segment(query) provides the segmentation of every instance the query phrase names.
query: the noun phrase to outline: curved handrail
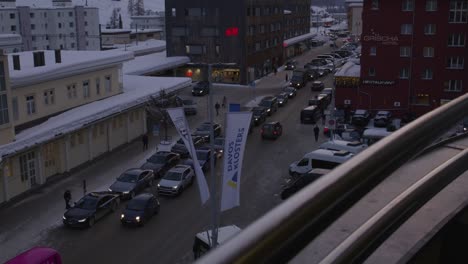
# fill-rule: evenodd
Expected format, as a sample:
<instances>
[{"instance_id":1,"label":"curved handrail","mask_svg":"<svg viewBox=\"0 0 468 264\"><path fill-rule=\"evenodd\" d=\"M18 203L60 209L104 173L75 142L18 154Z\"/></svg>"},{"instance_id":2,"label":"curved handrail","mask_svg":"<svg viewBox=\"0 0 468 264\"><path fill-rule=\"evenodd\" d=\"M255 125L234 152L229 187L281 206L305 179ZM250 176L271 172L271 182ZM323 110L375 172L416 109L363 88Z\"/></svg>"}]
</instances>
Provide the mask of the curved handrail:
<instances>
[{"instance_id":1,"label":"curved handrail","mask_svg":"<svg viewBox=\"0 0 468 264\"><path fill-rule=\"evenodd\" d=\"M341 165L315 183L308 186L257 220L246 228L238 235L200 259L197 263L283 263L290 259L294 256L353 204L361 198L387 176L419 153L449 127L465 116L468 109L468 93L428 113L371 146L348 162Z\"/></svg>"}]
</instances>

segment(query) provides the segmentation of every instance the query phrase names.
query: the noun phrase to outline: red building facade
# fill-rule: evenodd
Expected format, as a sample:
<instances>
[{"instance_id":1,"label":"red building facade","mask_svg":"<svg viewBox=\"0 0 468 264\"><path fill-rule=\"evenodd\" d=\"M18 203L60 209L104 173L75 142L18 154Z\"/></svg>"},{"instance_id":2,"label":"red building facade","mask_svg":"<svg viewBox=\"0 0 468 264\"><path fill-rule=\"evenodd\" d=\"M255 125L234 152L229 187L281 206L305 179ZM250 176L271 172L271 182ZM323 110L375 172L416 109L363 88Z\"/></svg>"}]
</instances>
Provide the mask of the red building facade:
<instances>
[{"instance_id":1,"label":"red building facade","mask_svg":"<svg viewBox=\"0 0 468 264\"><path fill-rule=\"evenodd\" d=\"M352 109L362 108L373 110L391 110L396 115L410 113L419 116L467 92L468 88L468 73L467 69L468 57L467 39L468 31L468 0L364 0L363 12L362 16L363 24L360 84L354 87L337 87L337 106L344 105L344 100L350 104Z\"/></svg>"}]
</instances>

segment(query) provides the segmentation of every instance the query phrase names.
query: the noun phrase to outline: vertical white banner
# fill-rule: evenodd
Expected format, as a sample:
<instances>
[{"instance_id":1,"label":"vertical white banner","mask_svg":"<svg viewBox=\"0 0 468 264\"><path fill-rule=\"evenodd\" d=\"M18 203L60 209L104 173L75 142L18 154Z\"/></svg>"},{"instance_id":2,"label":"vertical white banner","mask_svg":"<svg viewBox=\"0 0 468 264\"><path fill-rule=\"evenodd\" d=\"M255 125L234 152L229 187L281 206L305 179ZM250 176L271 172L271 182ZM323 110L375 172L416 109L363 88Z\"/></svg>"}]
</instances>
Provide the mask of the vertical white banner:
<instances>
[{"instance_id":1,"label":"vertical white banner","mask_svg":"<svg viewBox=\"0 0 468 264\"><path fill-rule=\"evenodd\" d=\"M224 211L240 205L240 188L242 164L244 151L248 133L251 122L252 114L251 112L229 112L226 115L225 141L224 150L223 183L222 188L221 211Z\"/></svg>"},{"instance_id":2,"label":"vertical white banner","mask_svg":"<svg viewBox=\"0 0 468 264\"><path fill-rule=\"evenodd\" d=\"M195 147L194 147L191 135L187 121L185 117L184 108L173 108L169 109L166 109L177 130L185 145L188 150L193 162L195 172L200 194L202 205L209 199L210 195L208 187L205 176L201 168L197 158Z\"/></svg>"}]
</instances>

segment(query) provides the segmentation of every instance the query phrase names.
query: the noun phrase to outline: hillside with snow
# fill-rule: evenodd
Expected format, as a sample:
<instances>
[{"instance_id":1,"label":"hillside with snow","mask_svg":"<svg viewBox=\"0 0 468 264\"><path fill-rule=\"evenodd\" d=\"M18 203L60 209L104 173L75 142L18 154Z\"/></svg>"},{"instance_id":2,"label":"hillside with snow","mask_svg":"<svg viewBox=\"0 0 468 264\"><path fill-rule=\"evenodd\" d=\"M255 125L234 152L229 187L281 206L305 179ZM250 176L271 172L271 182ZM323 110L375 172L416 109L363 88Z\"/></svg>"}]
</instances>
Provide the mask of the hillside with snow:
<instances>
[{"instance_id":1,"label":"hillside with snow","mask_svg":"<svg viewBox=\"0 0 468 264\"><path fill-rule=\"evenodd\" d=\"M112 0L72 0L74 5L80 5L85 6L86 2L88 3L88 6L95 7L99 9L100 22L103 26L107 24L114 8L118 8L122 17L124 27L129 27L130 23L130 17L127 11L128 0L122 0L118 1ZM52 0L16 0L18 6L43 7L48 7L52 6ZM154 11L164 11L165 0L145 0L144 2L145 8Z\"/></svg>"}]
</instances>

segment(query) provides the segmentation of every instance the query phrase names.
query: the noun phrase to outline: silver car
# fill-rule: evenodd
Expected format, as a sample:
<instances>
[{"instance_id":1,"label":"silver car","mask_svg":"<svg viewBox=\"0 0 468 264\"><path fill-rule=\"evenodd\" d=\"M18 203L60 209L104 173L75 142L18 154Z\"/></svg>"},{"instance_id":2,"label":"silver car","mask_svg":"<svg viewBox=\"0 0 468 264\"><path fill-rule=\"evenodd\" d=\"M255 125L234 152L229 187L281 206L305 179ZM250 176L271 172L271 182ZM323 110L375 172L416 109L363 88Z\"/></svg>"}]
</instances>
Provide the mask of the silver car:
<instances>
[{"instance_id":1,"label":"silver car","mask_svg":"<svg viewBox=\"0 0 468 264\"><path fill-rule=\"evenodd\" d=\"M180 195L185 189L193 184L195 176L193 169L188 165L177 165L171 169L165 174L157 185L158 193L162 195L166 195L175 196Z\"/></svg>"}]
</instances>

